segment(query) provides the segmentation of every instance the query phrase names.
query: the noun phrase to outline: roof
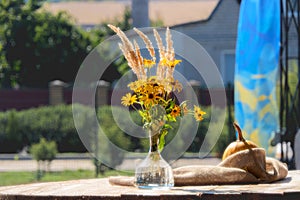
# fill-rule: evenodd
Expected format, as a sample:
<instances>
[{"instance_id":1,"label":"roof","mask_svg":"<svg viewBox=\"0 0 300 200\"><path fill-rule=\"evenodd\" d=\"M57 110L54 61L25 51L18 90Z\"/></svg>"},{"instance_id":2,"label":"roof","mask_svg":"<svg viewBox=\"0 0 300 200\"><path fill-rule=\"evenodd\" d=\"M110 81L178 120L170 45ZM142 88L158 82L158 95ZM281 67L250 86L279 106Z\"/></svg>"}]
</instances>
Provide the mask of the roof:
<instances>
[{"instance_id":1,"label":"roof","mask_svg":"<svg viewBox=\"0 0 300 200\"><path fill-rule=\"evenodd\" d=\"M149 18L152 20L162 20L165 26L172 26L191 22L195 21L199 21L208 19L218 4L219 0L149 0ZM127 0L123 1L89 1L85 2L79 1L75 1L52 3L45 3L44 6L45 9L53 13L57 13L59 11L65 11L71 15L76 21L80 25L93 25L114 20L122 17L126 6L131 6L131 1Z\"/></svg>"}]
</instances>

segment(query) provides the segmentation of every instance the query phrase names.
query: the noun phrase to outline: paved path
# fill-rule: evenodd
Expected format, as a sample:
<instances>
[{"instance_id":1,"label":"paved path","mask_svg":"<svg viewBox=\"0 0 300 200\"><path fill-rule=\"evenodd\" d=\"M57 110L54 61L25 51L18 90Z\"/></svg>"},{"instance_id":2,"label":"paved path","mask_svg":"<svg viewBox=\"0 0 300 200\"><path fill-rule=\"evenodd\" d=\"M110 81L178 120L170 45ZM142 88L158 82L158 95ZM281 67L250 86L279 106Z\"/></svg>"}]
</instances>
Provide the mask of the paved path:
<instances>
[{"instance_id":1,"label":"paved path","mask_svg":"<svg viewBox=\"0 0 300 200\"><path fill-rule=\"evenodd\" d=\"M93 170L93 164L91 160L83 159L85 160L79 160L75 159L77 160L53 160L51 164L51 171L75 170L81 169L86 170ZM34 160L0 160L0 172L7 171L35 171L37 168L37 162Z\"/></svg>"},{"instance_id":2,"label":"paved path","mask_svg":"<svg viewBox=\"0 0 300 200\"><path fill-rule=\"evenodd\" d=\"M75 170L81 169L86 170L94 170L93 162L89 159L67 159L65 160L59 159L57 160L53 160L51 166L52 171ZM37 164L35 160L0 160L0 172L7 171L35 171L37 168ZM195 158L182 158L171 164L173 168L186 165L197 165L195 164L204 165L215 165L220 162L220 158L207 158L203 159ZM140 160L131 158L129 159L125 159L121 165L116 168L119 170L134 170L135 166Z\"/></svg>"}]
</instances>

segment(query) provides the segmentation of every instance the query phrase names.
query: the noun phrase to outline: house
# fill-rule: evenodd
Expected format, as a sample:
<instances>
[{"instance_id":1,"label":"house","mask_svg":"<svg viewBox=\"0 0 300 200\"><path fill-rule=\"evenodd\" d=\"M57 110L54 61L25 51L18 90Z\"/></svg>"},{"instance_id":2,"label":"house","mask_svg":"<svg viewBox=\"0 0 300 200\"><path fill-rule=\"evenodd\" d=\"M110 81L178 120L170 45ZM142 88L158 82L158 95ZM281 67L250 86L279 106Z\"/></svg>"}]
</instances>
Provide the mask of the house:
<instances>
[{"instance_id":1,"label":"house","mask_svg":"<svg viewBox=\"0 0 300 200\"><path fill-rule=\"evenodd\" d=\"M225 85L229 83L233 84L234 79L235 59L235 51L237 35L237 27L239 15L239 1L235 0L220 0L210 15L207 19L200 20L192 22L175 25L171 27L174 30L178 31L187 35L192 38L196 41L203 46L203 47L211 57L216 65L222 78ZM191 68L186 66L182 72L187 79L199 80L199 73L185 70ZM220 85L215 85L216 88Z\"/></svg>"},{"instance_id":2,"label":"house","mask_svg":"<svg viewBox=\"0 0 300 200\"><path fill-rule=\"evenodd\" d=\"M204 48L214 61L225 84L229 83L233 83L235 55L235 48L237 32L237 26L239 11L239 1L235 0L202 0L198 1L190 0L181 1L169 0L149 0L149 18L152 20L162 20L165 26L169 26L173 30L183 33L195 40ZM45 8L50 11L55 13L61 10L65 10L83 27L90 27L104 21L109 21L121 17L126 7L130 6L131 1L102 1L98 2L64 2L47 4ZM199 74L192 66L188 66L189 62L183 62L178 70L188 80L195 80L200 82L204 86L203 80ZM210 86L220 87L217 83ZM187 49L189 47L181 47Z\"/></svg>"},{"instance_id":3,"label":"house","mask_svg":"<svg viewBox=\"0 0 300 200\"><path fill-rule=\"evenodd\" d=\"M123 14L126 7L131 7L131 0L120 0L110 1L104 0L106 1L71 1L51 3L45 3L43 6L44 9L53 13L56 13L60 11L65 11L71 15L75 20L77 24L83 27L91 27L97 24L110 21L121 18ZM174 0L149 0L149 18L154 21L161 20L163 21L165 26L173 26L179 24L187 23L193 21L204 20L208 18L220 0L180 0L182 1Z\"/></svg>"},{"instance_id":4,"label":"house","mask_svg":"<svg viewBox=\"0 0 300 200\"><path fill-rule=\"evenodd\" d=\"M149 18L152 20L162 20L165 26L169 26L173 30L178 31L190 37L200 44L205 49L216 65L223 80L224 86L229 83L233 84L234 79L235 59L235 51L237 35L237 27L239 15L239 8L240 0L180 0L149 0ZM126 7L131 7L131 0L117 0L115 1L85 2L72 1L70 2L47 3L44 8L54 13L64 10L72 16L81 27L91 27L102 22L105 22L120 18ZM188 62L184 61L178 69L179 71L186 79L199 81L205 86L203 79L199 74ZM297 55L296 49L297 39L296 31L293 31L289 38L290 44L290 52L292 57ZM181 48L188 50L189 47L183 46ZM214 83L214 87L219 87L218 83ZM293 60L291 63L295 63Z\"/></svg>"}]
</instances>

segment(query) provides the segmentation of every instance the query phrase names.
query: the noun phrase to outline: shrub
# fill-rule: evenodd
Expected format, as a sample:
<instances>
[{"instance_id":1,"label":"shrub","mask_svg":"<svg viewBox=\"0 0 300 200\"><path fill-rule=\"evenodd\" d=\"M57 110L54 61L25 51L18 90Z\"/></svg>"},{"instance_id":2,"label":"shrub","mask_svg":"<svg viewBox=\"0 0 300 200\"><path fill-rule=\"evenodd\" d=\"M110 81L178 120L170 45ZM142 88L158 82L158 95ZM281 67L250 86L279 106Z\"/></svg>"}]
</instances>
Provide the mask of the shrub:
<instances>
[{"instance_id":1,"label":"shrub","mask_svg":"<svg viewBox=\"0 0 300 200\"><path fill-rule=\"evenodd\" d=\"M8 153L17 151L22 149L22 137L19 131L19 121L18 112L14 110L10 110L10 111L0 113L0 153Z\"/></svg>"},{"instance_id":2,"label":"shrub","mask_svg":"<svg viewBox=\"0 0 300 200\"><path fill-rule=\"evenodd\" d=\"M4 112L0 112L0 153L15 153L40 141L41 137L49 141L55 141L59 152L87 152L86 148L83 144L82 139L84 139L85 144L90 147L94 145L95 134L97 130L95 126L94 110L90 107L82 105L76 104L73 107L76 107L76 113L73 113L72 110L72 105L47 106L20 111L12 110ZM146 133L142 130L135 130L137 127L127 125L130 119L139 126L142 126L141 118L137 112L133 111L129 113L125 108L110 106L101 106L98 111L98 120L105 133L110 141L121 148L131 152L136 151L140 151L147 152L149 147ZM199 152L201 146L206 135L209 124L212 130L222 125L218 120L212 122L210 119L210 107L202 107L207 113L204 120L199 125L197 133L188 150L190 152ZM227 112L224 127L218 140L210 141L211 145L215 145L213 152L221 154L226 146L236 137L231 122L228 118L228 112ZM190 139L186 134L176 136L181 138L168 147L175 150L180 149L185 142ZM173 140L177 133L178 128L178 124L173 124L174 129L170 131L166 138L166 144ZM189 123L196 123L192 120L182 124L181 125L182 132L189 132ZM86 132L85 138L80 138L76 130ZM114 116L119 123L117 125L112 115L112 108L118 114ZM139 137L129 135L128 133L136 133L139 131L141 132ZM78 123L75 129L73 117L76 117ZM221 115L222 109L216 109L213 110ZM110 161L115 155L107 154L113 157L109 158ZM122 129L119 128L120 123Z\"/></svg>"},{"instance_id":3,"label":"shrub","mask_svg":"<svg viewBox=\"0 0 300 200\"><path fill-rule=\"evenodd\" d=\"M23 148L39 142L42 137L48 140L56 141L59 152L86 152L86 149L82 143L77 133L77 131L74 125L72 109L72 105L59 105L57 106L47 106L19 111L12 110L4 112L0 112L0 153L15 153L19 151ZM88 130L93 128L89 126L91 123L92 109L89 107L81 105L76 105L81 112L80 119L82 123L79 128L83 128Z\"/></svg>"},{"instance_id":4,"label":"shrub","mask_svg":"<svg viewBox=\"0 0 300 200\"><path fill-rule=\"evenodd\" d=\"M41 138L39 143L33 144L30 148L30 152L35 160L38 162L38 171L40 171L41 164L40 162L45 163L47 164L43 166L46 167L42 170L44 171L48 170L49 172L49 169L51 161L55 159L57 152L57 146L55 142L53 141L49 141L48 143L45 138ZM47 167L48 169L45 168Z\"/></svg>"},{"instance_id":5,"label":"shrub","mask_svg":"<svg viewBox=\"0 0 300 200\"><path fill-rule=\"evenodd\" d=\"M70 105L59 105L57 106L49 106L26 110L20 112L20 121L22 129L20 131L22 135L23 139L23 146L30 145L39 141L42 136L48 140L53 140L57 143L59 152L82 152L86 151L78 135L73 121L72 108ZM83 123L87 122L89 119L87 116L82 117ZM89 110L90 108L82 105L83 109Z\"/></svg>"},{"instance_id":6,"label":"shrub","mask_svg":"<svg viewBox=\"0 0 300 200\"><path fill-rule=\"evenodd\" d=\"M46 161L50 162L55 159L57 152L57 146L55 142L53 141L49 141L48 143L45 138L41 138L39 143L33 144L30 148L30 152L35 160L40 161Z\"/></svg>"}]
</instances>

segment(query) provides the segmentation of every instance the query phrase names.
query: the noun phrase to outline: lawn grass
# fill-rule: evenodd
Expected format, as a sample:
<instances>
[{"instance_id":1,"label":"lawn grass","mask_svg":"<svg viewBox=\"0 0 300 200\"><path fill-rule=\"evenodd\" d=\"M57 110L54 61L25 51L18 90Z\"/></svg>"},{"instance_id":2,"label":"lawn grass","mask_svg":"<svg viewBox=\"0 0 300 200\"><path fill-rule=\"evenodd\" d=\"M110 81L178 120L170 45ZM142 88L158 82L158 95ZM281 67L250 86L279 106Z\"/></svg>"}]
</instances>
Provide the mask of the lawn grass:
<instances>
[{"instance_id":1,"label":"lawn grass","mask_svg":"<svg viewBox=\"0 0 300 200\"><path fill-rule=\"evenodd\" d=\"M0 172L0 186L13 185L28 183L35 182L35 173L33 172Z\"/></svg>"},{"instance_id":2,"label":"lawn grass","mask_svg":"<svg viewBox=\"0 0 300 200\"><path fill-rule=\"evenodd\" d=\"M30 183L40 182L61 181L83 179L95 178L95 172L90 170L78 170L74 171L66 170L67 171L54 172L50 172L46 173L41 177L40 181L37 181L37 172L0 172L0 186L14 185ZM99 175L98 178L109 177L107 176L126 175L133 175L133 173L129 172L125 172L113 170L106 171L104 175Z\"/></svg>"}]
</instances>

